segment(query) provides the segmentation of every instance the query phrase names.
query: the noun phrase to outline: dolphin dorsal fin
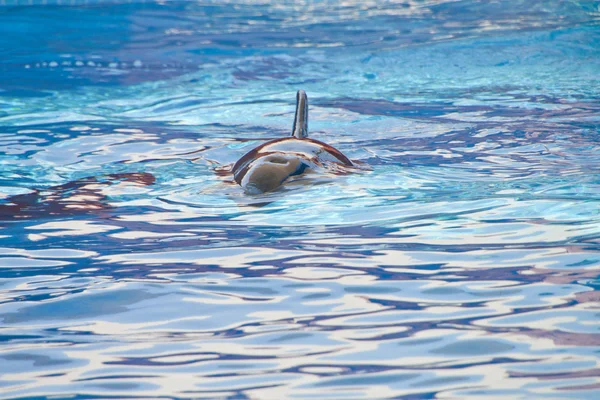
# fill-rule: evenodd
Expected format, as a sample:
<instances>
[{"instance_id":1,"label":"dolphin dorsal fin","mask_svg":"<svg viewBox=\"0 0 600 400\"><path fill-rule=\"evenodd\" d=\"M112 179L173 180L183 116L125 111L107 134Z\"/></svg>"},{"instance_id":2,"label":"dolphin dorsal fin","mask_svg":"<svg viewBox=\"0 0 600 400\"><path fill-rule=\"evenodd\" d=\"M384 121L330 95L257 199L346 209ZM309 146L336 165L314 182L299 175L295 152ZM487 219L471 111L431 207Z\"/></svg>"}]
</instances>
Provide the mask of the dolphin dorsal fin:
<instances>
[{"instance_id":1,"label":"dolphin dorsal fin","mask_svg":"<svg viewBox=\"0 0 600 400\"><path fill-rule=\"evenodd\" d=\"M307 96L304 90L299 90L297 93L297 102L296 107L295 118L293 127L292 136L298 139L302 139L308 137L308 101Z\"/></svg>"}]
</instances>

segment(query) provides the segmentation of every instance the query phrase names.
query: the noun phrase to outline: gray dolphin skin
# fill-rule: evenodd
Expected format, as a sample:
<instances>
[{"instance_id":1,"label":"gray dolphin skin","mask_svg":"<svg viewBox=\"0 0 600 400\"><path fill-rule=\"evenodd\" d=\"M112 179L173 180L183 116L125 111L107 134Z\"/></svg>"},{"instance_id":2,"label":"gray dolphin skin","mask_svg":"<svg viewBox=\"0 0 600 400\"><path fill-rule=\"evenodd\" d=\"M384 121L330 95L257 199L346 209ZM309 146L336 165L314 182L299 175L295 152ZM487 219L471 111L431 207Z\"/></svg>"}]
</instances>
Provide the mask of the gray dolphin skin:
<instances>
[{"instance_id":1,"label":"gray dolphin skin","mask_svg":"<svg viewBox=\"0 0 600 400\"><path fill-rule=\"evenodd\" d=\"M238 160L232 169L235 181L249 194L259 194L271 191L279 187L285 180L291 176L302 174L308 168L313 168L331 163L347 166L353 166L352 162L338 150L320 141L308 138L308 103L307 94L300 89L297 93L297 100L295 118L291 137L272 140L250 151Z\"/></svg>"}]
</instances>

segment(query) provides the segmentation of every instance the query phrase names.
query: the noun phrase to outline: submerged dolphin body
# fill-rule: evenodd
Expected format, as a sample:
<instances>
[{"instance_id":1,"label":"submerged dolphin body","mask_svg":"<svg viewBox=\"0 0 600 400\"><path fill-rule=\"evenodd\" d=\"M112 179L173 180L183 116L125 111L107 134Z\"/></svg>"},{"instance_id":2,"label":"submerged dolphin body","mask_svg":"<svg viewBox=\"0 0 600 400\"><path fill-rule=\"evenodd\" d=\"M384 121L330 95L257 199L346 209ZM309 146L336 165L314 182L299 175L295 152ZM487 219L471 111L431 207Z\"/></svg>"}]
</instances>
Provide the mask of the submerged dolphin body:
<instances>
[{"instance_id":1,"label":"submerged dolphin body","mask_svg":"<svg viewBox=\"0 0 600 400\"><path fill-rule=\"evenodd\" d=\"M292 137L272 140L250 151L237 161L232 170L236 182L243 187L248 194L259 194L273 190L280 186L288 177L301 174L308 168L313 168L332 163L345 166L353 166L352 162L338 150L320 141L308 138L308 100L305 92L301 89L297 94L297 102Z\"/></svg>"}]
</instances>

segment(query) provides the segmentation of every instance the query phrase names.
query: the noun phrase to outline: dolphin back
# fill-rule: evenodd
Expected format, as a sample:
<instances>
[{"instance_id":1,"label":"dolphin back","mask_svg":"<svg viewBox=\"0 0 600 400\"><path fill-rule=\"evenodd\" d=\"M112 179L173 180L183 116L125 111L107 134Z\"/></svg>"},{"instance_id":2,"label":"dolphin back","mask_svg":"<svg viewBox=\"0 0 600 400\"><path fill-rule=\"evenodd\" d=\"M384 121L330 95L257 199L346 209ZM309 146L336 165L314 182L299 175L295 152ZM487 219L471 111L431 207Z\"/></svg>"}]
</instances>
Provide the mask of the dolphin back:
<instances>
[{"instance_id":1,"label":"dolphin back","mask_svg":"<svg viewBox=\"0 0 600 400\"><path fill-rule=\"evenodd\" d=\"M299 139L308 138L308 101L307 96L304 90L299 90L297 93L297 100L295 116L294 124L293 126L292 137Z\"/></svg>"}]
</instances>

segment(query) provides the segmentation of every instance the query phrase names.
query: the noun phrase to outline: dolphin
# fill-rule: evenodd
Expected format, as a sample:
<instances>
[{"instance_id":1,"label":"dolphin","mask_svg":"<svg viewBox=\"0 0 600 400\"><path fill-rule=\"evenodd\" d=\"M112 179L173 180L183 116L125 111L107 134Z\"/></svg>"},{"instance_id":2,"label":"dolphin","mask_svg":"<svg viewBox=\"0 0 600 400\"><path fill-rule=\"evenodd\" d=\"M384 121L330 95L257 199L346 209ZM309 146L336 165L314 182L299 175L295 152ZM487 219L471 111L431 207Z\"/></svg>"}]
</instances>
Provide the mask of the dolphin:
<instances>
[{"instance_id":1,"label":"dolphin","mask_svg":"<svg viewBox=\"0 0 600 400\"><path fill-rule=\"evenodd\" d=\"M276 139L263 144L245 154L234 164L232 171L235 181L249 194L259 194L271 191L279 187L285 180L291 176L302 174L308 168L315 168L331 164L352 167L353 163L340 151L329 145L320 141L308 138L308 103L307 94L302 90L298 90L295 117L291 137Z\"/></svg>"}]
</instances>

